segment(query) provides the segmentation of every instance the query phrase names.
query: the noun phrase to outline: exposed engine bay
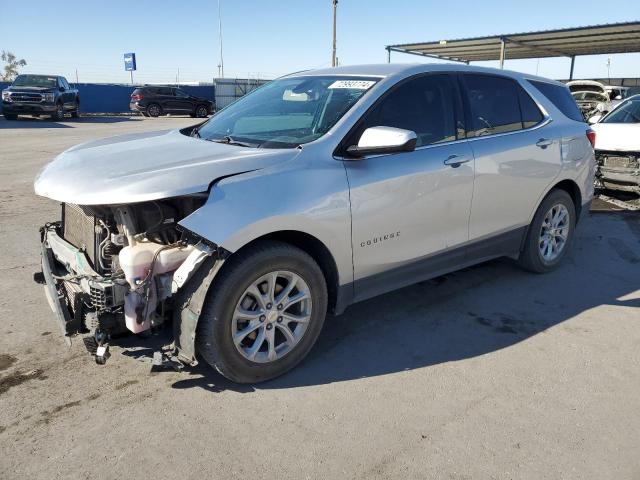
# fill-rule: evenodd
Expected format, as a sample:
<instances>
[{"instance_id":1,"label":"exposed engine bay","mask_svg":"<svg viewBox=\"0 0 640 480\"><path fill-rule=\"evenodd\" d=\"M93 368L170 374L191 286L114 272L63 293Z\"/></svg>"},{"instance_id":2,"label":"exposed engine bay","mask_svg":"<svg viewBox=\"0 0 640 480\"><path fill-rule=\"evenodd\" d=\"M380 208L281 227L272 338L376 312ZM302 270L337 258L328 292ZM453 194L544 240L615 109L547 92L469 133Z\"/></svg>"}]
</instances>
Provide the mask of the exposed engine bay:
<instances>
[{"instance_id":1,"label":"exposed engine bay","mask_svg":"<svg viewBox=\"0 0 640 480\"><path fill-rule=\"evenodd\" d=\"M173 301L177 293L207 257L218 253L216 246L178 226L178 222L199 208L206 201L208 193L192 195L128 205L102 206L85 206L63 203L61 221L48 224L41 229L43 245L43 273L46 259L51 267L50 275L57 286L58 303L68 311L63 312L65 335L93 332L97 346L96 361L103 364L108 355L107 342L112 335L129 331L136 334L146 332L170 319L175 309Z\"/></svg>"}]
</instances>

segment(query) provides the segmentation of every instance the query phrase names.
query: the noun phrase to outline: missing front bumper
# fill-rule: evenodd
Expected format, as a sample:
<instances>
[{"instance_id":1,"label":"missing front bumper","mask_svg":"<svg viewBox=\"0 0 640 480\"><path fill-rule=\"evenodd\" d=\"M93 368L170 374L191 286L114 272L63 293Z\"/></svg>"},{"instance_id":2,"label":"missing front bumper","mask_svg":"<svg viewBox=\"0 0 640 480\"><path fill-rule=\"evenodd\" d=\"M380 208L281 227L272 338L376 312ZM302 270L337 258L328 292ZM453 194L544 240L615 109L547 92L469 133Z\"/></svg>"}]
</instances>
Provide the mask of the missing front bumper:
<instances>
[{"instance_id":1,"label":"missing front bumper","mask_svg":"<svg viewBox=\"0 0 640 480\"><path fill-rule=\"evenodd\" d=\"M80 327L77 323L76 319L72 316L67 306L65 294L63 290L62 282L55 279L53 272L57 272L57 268L52 251L43 241L41 251L41 278L36 279L39 283L43 282L46 296L51 309L55 315L55 319L67 345L71 345L69 335L77 332Z\"/></svg>"}]
</instances>

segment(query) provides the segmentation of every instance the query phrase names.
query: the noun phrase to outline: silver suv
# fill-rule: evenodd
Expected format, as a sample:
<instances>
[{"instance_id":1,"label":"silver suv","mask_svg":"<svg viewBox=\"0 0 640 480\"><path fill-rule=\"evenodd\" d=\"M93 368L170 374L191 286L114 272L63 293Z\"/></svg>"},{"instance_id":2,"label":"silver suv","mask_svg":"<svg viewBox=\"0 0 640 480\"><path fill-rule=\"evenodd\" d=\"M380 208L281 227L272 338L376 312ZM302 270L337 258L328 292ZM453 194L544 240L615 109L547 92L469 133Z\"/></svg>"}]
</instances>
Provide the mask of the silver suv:
<instances>
[{"instance_id":1,"label":"silver suv","mask_svg":"<svg viewBox=\"0 0 640 480\"><path fill-rule=\"evenodd\" d=\"M196 355L236 382L257 382L279 376L303 360L316 341L327 313L341 314L348 305L401 287L500 256L512 257L532 272L546 272L558 266L570 247L578 219L592 198L595 165L592 132L585 123L566 86L550 80L507 71L451 65L396 65L384 64L303 72L280 78L247 95L202 124L182 130L129 135L86 143L67 150L44 168L35 181L35 193L63 203L61 220L42 226L42 280L65 335L91 331L97 343L96 361L105 362L110 337L123 330L141 334L172 318L174 337L168 356L193 365Z\"/></svg>"}]
</instances>

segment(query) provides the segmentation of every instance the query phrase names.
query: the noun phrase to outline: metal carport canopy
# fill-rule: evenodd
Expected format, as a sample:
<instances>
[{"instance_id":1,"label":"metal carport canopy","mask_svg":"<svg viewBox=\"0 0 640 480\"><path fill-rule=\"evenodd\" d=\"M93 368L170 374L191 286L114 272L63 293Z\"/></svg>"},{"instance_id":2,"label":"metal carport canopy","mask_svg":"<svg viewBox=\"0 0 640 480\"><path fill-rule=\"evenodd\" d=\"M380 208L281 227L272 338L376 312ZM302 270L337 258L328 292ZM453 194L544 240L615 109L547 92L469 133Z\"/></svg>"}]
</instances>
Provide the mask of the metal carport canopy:
<instances>
[{"instance_id":1,"label":"metal carport canopy","mask_svg":"<svg viewBox=\"0 0 640 480\"><path fill-rule=\"evenodd\" d=\"M500 60L500 66L503 67L505 59L523 59L553 57L566 57L571 58L570 78L572 79L575 56L640 52L640 21L580 27L563 29L470 38L436 41L408 44L390 45L386 47L389 62L391 51L417 55L432 58L461 62Z\"/></svg>"}]
</instances>

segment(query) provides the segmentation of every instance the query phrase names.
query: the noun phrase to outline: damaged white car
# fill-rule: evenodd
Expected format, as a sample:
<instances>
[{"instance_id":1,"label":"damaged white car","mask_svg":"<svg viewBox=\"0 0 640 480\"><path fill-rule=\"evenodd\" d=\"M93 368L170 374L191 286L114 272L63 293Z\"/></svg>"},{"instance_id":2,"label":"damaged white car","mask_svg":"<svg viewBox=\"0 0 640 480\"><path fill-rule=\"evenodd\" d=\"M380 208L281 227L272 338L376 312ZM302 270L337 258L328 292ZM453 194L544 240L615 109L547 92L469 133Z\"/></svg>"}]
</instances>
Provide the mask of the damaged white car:
<instances>
[{"instance_id":1,"label":"damaged white car","mask_svg":"<svg viewBox=\"0 0 640 480\"><path fill-rule=\"evenodd\" d=\"M580 213L587 211L593 192L593 132L584 124L567 88L558 82L512 72L463 66L384 64L298 73L270 82L221 111L201 125L176 131L136 134L86 143L67 150L41 171L35 182L35 193L62 203L61 218L42 227L42 272L38 274L65 335L91 332L97 345L96 361L105 362L110 336L126 330L140 335L172 319L174 338L169 350L172 359L193 365L199 357L236 382L255 382L270 379L291 369L305 357L317 339L327 313L340 314L349 304L492 258L509 255L530 271L545 272L557 267L569 250Z\"/></svg>"},{"instance_id":2,"label":"damaged white car","mask_svg":"<svg viewBox=\"0 0 640 480\"><path fill-rule=\"evenodd\" d=\"M613 190L626 191L640 193L640 95L636 95L625 100L605 117L596 116L589 120L597 134L595 147L597 164L596 185Z\"/></svg>"},{"instance_id":3,"label":"damaged white car","mask_svg":"<svg viewBox=\"0 0 640 480\"><path fill-rule=\"evenodd\" d=\"M581 111L584 119L587 120L591 117L597 114L603 115L609 112L612 108L612 103L608 93L604 85L597 81L583 80L575 80L567 83L573 97Z\"/></svg>"}]
</instances>

